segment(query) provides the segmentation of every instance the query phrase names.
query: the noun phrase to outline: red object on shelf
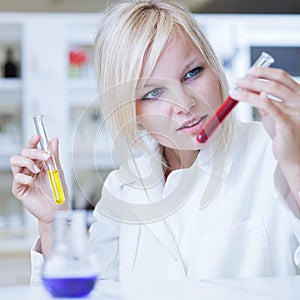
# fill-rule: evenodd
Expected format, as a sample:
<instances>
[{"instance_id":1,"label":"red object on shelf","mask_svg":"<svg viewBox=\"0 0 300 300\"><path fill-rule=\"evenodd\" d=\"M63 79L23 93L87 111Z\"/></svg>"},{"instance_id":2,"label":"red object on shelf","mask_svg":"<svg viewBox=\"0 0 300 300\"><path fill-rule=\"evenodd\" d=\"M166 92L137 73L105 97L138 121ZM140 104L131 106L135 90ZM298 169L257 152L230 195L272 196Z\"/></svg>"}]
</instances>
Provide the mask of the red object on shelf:
<instances>
[{"instance_id":1,"label":"red object on shelf","mask_svg":"<svg viewBox=\"0 0 300 300\"><path fill-rule=\"evenodd\" d=\"M85 52L86 51L80 50L73 50L69 52L69 61L71 65L80 66L84 65L87 61L87 56Z\"/></svg>"}]
</instances>

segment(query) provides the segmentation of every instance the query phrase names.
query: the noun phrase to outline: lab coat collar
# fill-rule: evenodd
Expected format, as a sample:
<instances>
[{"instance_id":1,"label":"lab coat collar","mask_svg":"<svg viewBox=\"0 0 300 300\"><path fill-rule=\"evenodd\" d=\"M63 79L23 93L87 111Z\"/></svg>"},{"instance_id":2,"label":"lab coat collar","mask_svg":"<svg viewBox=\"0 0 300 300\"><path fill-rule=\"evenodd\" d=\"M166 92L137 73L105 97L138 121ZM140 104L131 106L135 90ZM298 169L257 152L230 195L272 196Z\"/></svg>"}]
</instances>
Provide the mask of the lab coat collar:
<instances>
[{"instance_id":1,"label":"lab coat collar","mask_svg":"<svg viewBox=\"0 0 300 300\"><path fill-rule=\"evenodd\" d=\"M225 178L229 174L233 160L234 141L236 137L237 127L239 123L235 118L230 120L225 120L223 125L219 127L214 135L216 138L209 139L204 148L200 150L198 155L192 167L198 166L201 169L207 173L221 178ZM149 153L143 154L132 160L128 160L128 165L132 172L137 176L146 176L155 169L156 169L158 173L163 174L162 165L163 158L162 157L162 149L151 135L147 134L143 134L143 138L144 142L147 146ZM219 138L220 134L224 138ZM137 172L137 170L142 170L142 172Z\"/></svg>"},{"instance_id":2,"label":"lab coat collar","mask_svg":"<svg viewBox=\"0 0 300 300\"><path fill-rule=\"evenodd\" d=\"M206 207L213 199L216 191L215 187L219 185L222 180L227 176L230 171L233 159L232 150L232 145L228 142L224 143L213 140L205 147L201 150L195 162L190 168L189 172L196 172L186 179L197 178L197 174L202 171L210 175L210 180L208 186L204 192L202 199L199 202L199 208L202 209ZM144 179L148 179L149 171L155 173L156 175L163 176L163 169L158 145L151 150L155 150L153 155L145 154L139 157L134 161L135 165L130 165L134 175L130 184L131 186L134 181L138 184L138 179L141 175ZM184 267L179 248L175 239L164 218L153 222L151 222L138 225L141 226L145 226L168 250L175 259L181 262L183 270ZM163 190L164 181L162 178L155 188L149 190L149 195L148 202L154 202L158 201L161 203L166 200L161 200L161 195L159 191ZM180 187L183 188L190 186L191 182L180 182ZM231 142L234 139L234 125L230 129ZM139 170L139 174L135 173L135 170ZM183 175L182 180L184 181L185 177ZM136 260L133 256L131 260ZM124 181L124 186L126 185L126 181ZM154 145L152 140L152 147ZM180 170L184 172L186 170Z\"/></svg>"}]
</instances>

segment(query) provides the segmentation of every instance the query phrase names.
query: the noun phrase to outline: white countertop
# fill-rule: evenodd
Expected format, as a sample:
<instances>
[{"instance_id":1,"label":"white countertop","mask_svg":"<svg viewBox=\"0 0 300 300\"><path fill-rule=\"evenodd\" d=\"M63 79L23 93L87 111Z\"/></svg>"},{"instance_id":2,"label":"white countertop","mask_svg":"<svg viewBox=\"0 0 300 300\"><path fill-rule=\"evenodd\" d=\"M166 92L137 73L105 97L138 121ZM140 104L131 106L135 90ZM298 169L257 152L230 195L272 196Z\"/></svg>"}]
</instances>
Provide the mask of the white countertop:
<instances>
[{"instance_id":1,"label":"white countertop","mask_svg":"<svg viewBox=\"0 0 300 300\"><path fill-rule=\"evenodd\" d=\"M223 300L245 300L252 299L259 300L263 299L282 300L300 300L300 276L295 277L286 277L249 279L231 280L233 279L209 281L180 281L160 283L143 283L133 284L119 283L104 281L100 281L92 293L84 299L110 300L157 300L161 299L168 300L181 300L186 299L191 300L195 299L200 300L218 299ZM4 287L0 288L0 299L13 300L19 299L26 300L42 300L53 299L42 286L19 286L17 287Z\"/></svg>"}]
</instances>

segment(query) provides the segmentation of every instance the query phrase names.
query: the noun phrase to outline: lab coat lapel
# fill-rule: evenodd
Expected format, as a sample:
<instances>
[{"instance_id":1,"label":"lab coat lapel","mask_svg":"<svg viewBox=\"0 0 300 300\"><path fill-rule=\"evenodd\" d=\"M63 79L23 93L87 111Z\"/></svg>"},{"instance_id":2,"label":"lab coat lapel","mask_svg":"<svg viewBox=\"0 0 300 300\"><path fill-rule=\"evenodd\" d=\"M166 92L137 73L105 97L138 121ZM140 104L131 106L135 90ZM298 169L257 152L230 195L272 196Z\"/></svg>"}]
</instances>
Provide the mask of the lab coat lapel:
<instances>
[{"instance_id":1,"label":"lab coat lapel","mask_svg":"<svg viewBox=\"0 0 300 300\"><path fill-rule=\"evenodd\" d=\"M136 174L132 177L132 181L126 181L122 187L123 191L122 197L126 202L130 203L134 202L138 206L130 206L127 213L134 217L130 217L149 230L162 245L167 248L170 253L177 258L181 259L179 248L173 234L169 228L165 219L169 216L177 211L190 197L195 191L199 178L203 172L199 166L199 162L195 162L195 164L189 168L172 172L165 184L163 179L158 181L147 190L147 197L145 197L145 189L133 189L132 186L139 186L139 181L140 177ZM162 166L160 160L145 156L136 161L137 166L133 170L138 169L143 178L148 178L143 176L149 168L148 165L151 165L151 173L155 174L155 178L161 178L163 174ZM149 202L143 203L147 206L139 210L142 198ZM134 229L135 235L138 236L138 230ZM124 176L128 179L127 172ZM147 187L147 181L143 182Z\"/></svg>"},{"instance_id":2,"label":"lab coat lapel","mask_svg":"<svg viewBox=\"0 0 300 300\"><path fill-rule=\"evenodd\" d=\"M165 220L163 220L150 224L145 225L158 240L159 242L165 246L172 255L181 260L181 255L178 246L174 237L172 233L166 223Z\"/></svg>"},{"instance_id":3,"label":"lab coat lapel","mask_svg":"<svg viewBox=\"0 0 300 300\"><path fill-rule=\"evenodd\" d=\"M162 208L161 210L165 212L161 214L160 220L152 223L144 224L166 248L175 256L181 260L181 255L179 249L179 247L175 238L166 221L166 218L177 211L186 201L188 201L193 192L197 178L199 175L199 168L196 166L192 166L189 170L185 169L181 170L174 174L173 178L169 178L168 182L166 184L165 191L168 190L166 194L161 194L162 200L158 203L160 203Z\"/></svg>"}]
</instances>

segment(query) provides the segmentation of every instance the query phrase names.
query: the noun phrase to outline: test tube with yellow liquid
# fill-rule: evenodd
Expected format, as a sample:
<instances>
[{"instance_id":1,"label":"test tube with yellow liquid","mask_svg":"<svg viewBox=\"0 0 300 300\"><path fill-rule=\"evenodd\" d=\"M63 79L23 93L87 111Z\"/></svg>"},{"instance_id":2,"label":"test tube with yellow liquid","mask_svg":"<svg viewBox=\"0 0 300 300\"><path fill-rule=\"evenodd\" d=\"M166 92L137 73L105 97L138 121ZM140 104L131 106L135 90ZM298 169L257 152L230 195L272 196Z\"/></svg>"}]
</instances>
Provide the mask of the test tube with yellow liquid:
<instances>
[{"instance_id":1,"label":"test tube with yellow liquid","mask_svg":"<svg viewBox=\"0 0 300 300\"><path fill-rule=\"evenodd\" d=\"M44 115L38 114L33 117L33 118L37 133L38 134L40 135L40 145L41 149L47 152L50 156L50 157L46 163L45 161L45 166L47 169L47 171L52 192L54 200L56 204L63 204L65 200L65 198L61 182L59 175L57 166L53 155L50 151L48 145L49 143L44 122Z\"/></svg>"}]
</instances>

